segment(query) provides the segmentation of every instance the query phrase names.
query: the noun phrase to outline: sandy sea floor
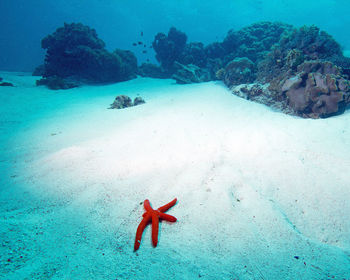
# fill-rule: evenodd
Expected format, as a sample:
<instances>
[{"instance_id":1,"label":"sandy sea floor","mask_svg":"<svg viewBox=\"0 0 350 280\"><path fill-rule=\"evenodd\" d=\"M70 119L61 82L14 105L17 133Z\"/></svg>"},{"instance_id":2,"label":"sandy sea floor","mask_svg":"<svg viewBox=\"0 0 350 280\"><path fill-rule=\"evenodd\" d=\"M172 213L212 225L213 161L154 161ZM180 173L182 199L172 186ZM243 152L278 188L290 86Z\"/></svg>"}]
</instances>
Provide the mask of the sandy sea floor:
<instances>
[{"instance_id":1,"label":"sandy sea floor","mask_svg":"<svg viewBox=\"0 0 350 280\"><path fill-rule=\"evenodd\" d=\"M0 88L0 169L0 279L270 279L350 279L350 110L343 115L321 120L301 119L276 112L265 106L247 101L233 95L220 83L177 85L173 81L141 78L119 84L100 86L87 86L64 91L54 91L34 86L36 78L24 73L12 73L1 72L0 76L17 86ZM177 217L177 223L161 223L158 246L152 247L150 225L145 230L140 249L135 253L133 247L136 229L144 211L142 203L148 197L155 209L176 197L179 202L167 212ZM144 97L146 104L121 110L108 110L109 104L120 94Z\"/></svg>"}]
</instances>

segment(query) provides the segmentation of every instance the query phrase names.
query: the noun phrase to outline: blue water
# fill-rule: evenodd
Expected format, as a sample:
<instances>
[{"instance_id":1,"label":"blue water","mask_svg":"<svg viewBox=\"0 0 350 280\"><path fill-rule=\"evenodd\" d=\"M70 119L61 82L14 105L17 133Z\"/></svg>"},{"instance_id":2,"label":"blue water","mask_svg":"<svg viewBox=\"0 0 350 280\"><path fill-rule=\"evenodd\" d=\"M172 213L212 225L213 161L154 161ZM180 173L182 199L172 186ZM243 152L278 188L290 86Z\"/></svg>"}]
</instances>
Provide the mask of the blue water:
<instances>
[{"instance_id":1,"label":"blue water","mask_svg":"<svg viewBox=\"0 0 350 280\"><path fill-rule=\"evenodd\" d=\"M18 0L0 0L0 70L25 71L32 71L37 65L42 64L44 53L40 46L41 39L54 31L65 22L81 22L95 28L100 38L106 42L107 49L112 50L117 48L134 50L140 62L144 62L147 58L154 62L154 53L150 51L145 55L139 50L132 49L132 43L140 39L140 32L144 31L144 41L150 43L158 32L167 32L172 25L188 34L188 42L200 41L205 44L215 41L221 41L229 29L237 29L258 21L280 21L298 26L315 24L332 35L346 49L350 49L350 37L347 28L350 24L350 3L346 0L296 0L292 1L284 0L231 0L213 1L191 0L140 0L136 1L120 0L89 0L88 2L79 0L60 0L54 1L38 0L34 1Z\"/></svg>"}]
</instances>

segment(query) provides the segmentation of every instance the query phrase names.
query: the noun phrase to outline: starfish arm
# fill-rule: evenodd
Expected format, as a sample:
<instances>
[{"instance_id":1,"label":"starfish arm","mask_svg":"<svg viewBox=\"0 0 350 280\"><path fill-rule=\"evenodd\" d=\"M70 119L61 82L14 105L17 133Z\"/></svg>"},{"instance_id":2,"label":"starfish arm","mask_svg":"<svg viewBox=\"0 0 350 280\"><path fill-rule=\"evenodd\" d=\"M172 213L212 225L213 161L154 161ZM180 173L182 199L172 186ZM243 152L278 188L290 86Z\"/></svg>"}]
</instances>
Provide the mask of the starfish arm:
<instances>
[{"instance_id":1,"label":"starfish arm","mask_svg":"<svg viewBox=\"0 0 350 280\"><path fill-rule=\"evenodd\" d=\"M151 208L150 202L147 198L144 202L144 207L147 212L149 211L153 211L152 206Z\"/></svg>"},{"instance_id":2,"label":"starfish arm","mask_svg":"<svg viewBox=\"0 0 350 280\"><path fill-rule=\"evenodd\" d=\"M166 214L161 212L159 212L159 218L162 219L163 219L170 222L175 222L177 221L176 217L175 217L171 215Z\"/></svg>"},{"instance_id":3,"label":"starfish arm","mask_svg":"<svg viewBox=\"0 0 350 280\"><path fill-rule=\"evenodd\" d=\"M155 247L157 246L158 238L159 224L159 220L158 213L153 213L152 216L152 238L153 246Z\"/></svg>"},{"instance_id":4,"label":"starfish arm","mask_svg":"<svg viewBox=\"0 0 350 280\"><path fill-rule=\"evenodd\" d=\"M158 208L158 209L160 212L164 212L168 210L170 208L176 204L177 200L177 198L176 198L167 204Z\"/></svg>"},{"instance_id":5,"label":"starfish arm","mask_svg":"<svg viewBox=\"0 0 350 280\"><path fill-rule=\"evenodd\" d=\"M145 228L149 222L151 218L151 216L152 215L146 214L140 223L137 229L136 235L135 239L134 250L135 251L139 249L143 232Z\"/></svg>"}]
</instances>

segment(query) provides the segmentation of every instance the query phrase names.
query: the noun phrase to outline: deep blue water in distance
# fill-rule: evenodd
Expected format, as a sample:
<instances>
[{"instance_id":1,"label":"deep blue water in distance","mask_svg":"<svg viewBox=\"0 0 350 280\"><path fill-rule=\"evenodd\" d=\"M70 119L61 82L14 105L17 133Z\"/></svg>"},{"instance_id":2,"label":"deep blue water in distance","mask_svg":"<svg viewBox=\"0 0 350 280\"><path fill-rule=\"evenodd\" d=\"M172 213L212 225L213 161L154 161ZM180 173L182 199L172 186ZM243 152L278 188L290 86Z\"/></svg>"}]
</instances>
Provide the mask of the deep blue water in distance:
<instances>
[{"instance_id":1,"label":"deep blue water in distance","mask_svg":"<svg viewBox=\"0 0 350 280\"><path fill-rule=\"evenodd\" d=\"M140 49L133 48L132 43L140 39L140 31L144 33L143 40L146 44L150 44L158 32L166 33L172 25L188 35L188 42L200 41L206 44L223 39L230 28L237 29L258 21L281 21L298 26L314 24L331 34L345 49L350 49L350 38L349 34L350 18L350 1L346 0L254 0L223 0L219 1L187 0L139 0L135 1L125 0L57 0L53 1L43 0L0 0L0 70L23 71L32 71L35 67L43 62L44 52L39 44L42 38L53 32L65 22L80 22L95 29L101 39L105 41L107 49L112 50L116 48L129 49L135 52L140 64L148 59L152 62L156 62L153 50L144 55Z\"/></svg>"}]
</instances>

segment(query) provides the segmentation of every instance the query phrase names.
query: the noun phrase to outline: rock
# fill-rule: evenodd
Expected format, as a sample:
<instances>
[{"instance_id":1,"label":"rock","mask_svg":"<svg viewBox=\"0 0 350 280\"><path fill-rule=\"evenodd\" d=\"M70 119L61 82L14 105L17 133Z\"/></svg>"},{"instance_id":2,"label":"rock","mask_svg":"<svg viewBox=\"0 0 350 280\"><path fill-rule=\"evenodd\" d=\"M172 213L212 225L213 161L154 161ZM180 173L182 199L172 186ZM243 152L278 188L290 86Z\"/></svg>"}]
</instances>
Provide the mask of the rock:
<instances>
[{"instance_id":1,"label":"rock","mask_svg":"<svg viewBox=\"0 0 350 280\"><path fill-rule=\"evenodd\" d=\"M281 90L283 91L287 91L293 88L295 88L299 87L300 83L302 82L302 78L301 77L297 75L298 76L295 76L285 81L283 85Z\"/></svg>"},{"instance_id":2,"label":"rock","mask_svg":"<svg viewBox=\"0 0 350 280\"><path fill-rule=\"evenodd\" d=\"M13 87L15 86L11 83L7 82L2 82L1 81L0 86L6 86Z\"/></svg>"},{"instance_id":3,"label":"rock","mask_svg":"<svg viewBox=\"0 0 350 280\"><path fill-rule=\"evenodd\" d=\"M164 70L170 73L173 73L173 67L175 60L179 61L179 59L186 45L187 38L186 34L180 31L173 27L169 31L167 36L163 33L159 33L156 35L152 45L156 53L156 58L160 63Z\"/></svg>"},{"instance_id":4,"label":"rock","mask_svg":"<svg viewBox=\"0 0 350 280\"><path fill-rule=\"evenodd\" d=\"M303 117L318 118L324 118L343 113L345 109L350 103L350 81L345 78L341 73L341 69L330 62L318 61L309 61L297 66L297 72L291 77L289 77L290 73L286 73L276 78L271 84L269 89L279 95L287 97L288 106L298 115Z\"/></svg>"},{"instance_id":5,"label":"rock","mask_svg":"<svg viewBox=\"0 0 350 280\"><path fill-rule=\"evenodd\" d=\"M293 110L288 107L286 99L281 98L279 95L269 90L269 84L252 83L250 84L242 84L231 87L231 92L236 95L245 99L260 103L269 106L276 110L289 114L293 114Z\"/></svg>"},{"instance_id":6,"label":"rock","mask_svg":"<svg viewBox=\"0 0 350 280\"><path fill-rule=\"evenodd\" d=\"M125 95L121 95L117 96L112 104L111 104L109 109L121 109L133 106L133 104L131 98Z\"/></svg>"},{"instance_id":7,"label":"rock","mask_svg":"<svg viewBox=\"0 0 350 280\"><path fill-rule=\"evenodd\" d=\"M207 58L203 43L199 42L191 42L193 43L186 44L181 54L177 60L179 62L182 64L186 65L191 64L195 65L199 67L205 67L207 62Z\"/></svg>"},{"instance_id":8,"label":"rock","mask_svg":"<svg viewBox=\"0 0 350 280\"><path fill-rule=\"evenodd\" d=\"M32 76L43 76L45 73L45 65L43 64L38 66L34 69L34 70L32 74Z\"/></svg>"},{"instance_id":9,"label":"rock","mask_svg":"<svg viewBox=\"0 0 350 280\"><path fill-rule=\"evenodd\" d=\"M131 98L125 95L120 95L115 98L114 102L110 105L109 109L121 109L125 108L139 105L145 103L144 99L140 97L136 97L133 102L132 102Z\"/></svg>"},{"instance_id":10,"label":"rock","mask_svg":"<svg viewBox=\"0 0 350 280\"><path fill-rule=\"evenodd\" d=\"M105 43L99 39L95 30L80 23L75 23L69 24L65 23L63 27L57 29L53 34L49 35L42 40L42 48L46 49L45 63L43 77L50 77L54 76L73 79L84 82L91 83L107 83L125 81L136 77L137 64L135 56L129 51L116 50L112 53L105 49Z\"/></svg>"},{"instance_id":11,"label":"rock","mask_svg":"<svg viewBox=\"0 0 350 280\"><path fill-rule=\"evenodd\" d=\"M137 106L138 105L146 103L145 102L143 98L141 97L136 97L133 102L133 106Z\"/></svg>"},{"instance_id":12,"label":"rock","mask_svg":"<svg viewBox=\"0 0 350 280\"><path fill-rule=\"evenodd\" d=\"M225 84L229 87L240 84L250 83L254 81L255 79L255 66L253 62L249 59L245 57L241 57L243 58L236 58L226 65L224 73L221 73L220 76L223 76L223 80Z\"/></svg>"},{"instance_id":13,"label":"rock","mask_svg":"<svg viewBox=\"0 0 350 280\"><path fill-rule=\"evenodd\" d=\"M128 80L136 78L137 76L136 74L138 70L137 63L137 59L133 52L126 50L116 49L113 53L120 57L120 61L121 63L119 73L121 80Z\"/></svg>"},{"instance_id":14,"label":"rock","mask_svg":"<svg viewBox=\"0 0 350 280\"><path fill-rule=\"evenodd\" d=\"M185 65L175 62L174 65L177 69L176 73L171 77L176 80L177 83L182 84L196 83L205 82L210 80L209 76L210 76L208 72L193 64Z\"/></svg>"},{"instance_id":15,"label":"rock","mask_svg":"<svg viewBox=\"0 0 350 280\"><path fill-rule=\"evenodd\" d=\"M171 75L163 70L163 68L151 63L143 63L138 69L138 74L143 77L160 78L160 79L171 78Z\"/></svg>"},{"instance_id":16,"label":"rock","mask_svg":"<svg viewBox=\"0 0 350 280\"><path fill-rule=\"evenodd\" d=\"M39 86L44 85L53 90L65 89L69 89L73 88L78 87L78 84L74 82L62 78L57 76L52 76L44 78L36 81L36 85Z\"/></svg>"}]
</instances>

